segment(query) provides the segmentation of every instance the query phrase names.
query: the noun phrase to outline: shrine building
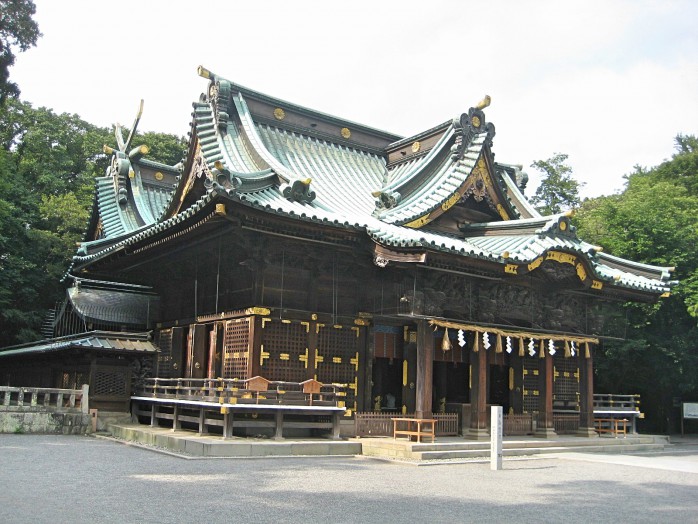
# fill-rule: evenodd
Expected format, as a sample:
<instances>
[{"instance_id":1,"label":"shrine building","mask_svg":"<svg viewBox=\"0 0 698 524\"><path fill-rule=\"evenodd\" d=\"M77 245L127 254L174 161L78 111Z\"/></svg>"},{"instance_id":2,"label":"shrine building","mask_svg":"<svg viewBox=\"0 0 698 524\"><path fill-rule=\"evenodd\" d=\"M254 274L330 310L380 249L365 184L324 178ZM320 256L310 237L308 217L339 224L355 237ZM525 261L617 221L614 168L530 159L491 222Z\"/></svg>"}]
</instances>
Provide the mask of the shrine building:
<instances>
[{"instance_id":1,"label":"shrine building","mask_svg":"<svg viewBox=\"0 0 698 524\"><path fill-rule=\"evenodd\" d=\"M553 435L557 414L574 420L577 433L593 434L593 356L607 329L605 310L621 302L654 302L671 291L670 270L615 257L579 238L568 214L541 216L523 195L527 178L519 166L494 161L495 127L486 117L489 96L463 114L409 137L395 135L259 93L199 67L199 74L209 82L205 94L194 104L186 158L175 167L148 160L148 145L135 144L117 128L117 148L104 148L113 158L105 176L97 179L94 203L86 233L67 273L67 296L47 329L46 340L0 350L0 380L9 385L70 387L89 382L92 404L104 410L128 410L131 394L148 378L267 380L301 383L308 380L345 386L343 419L351 421L357 412L414 413L418 418L452 410L462 414L465 437L480 438L488 431L488 405L502 405L507 416L536 414L538 434Z\"/></svg>"}]
</instances>

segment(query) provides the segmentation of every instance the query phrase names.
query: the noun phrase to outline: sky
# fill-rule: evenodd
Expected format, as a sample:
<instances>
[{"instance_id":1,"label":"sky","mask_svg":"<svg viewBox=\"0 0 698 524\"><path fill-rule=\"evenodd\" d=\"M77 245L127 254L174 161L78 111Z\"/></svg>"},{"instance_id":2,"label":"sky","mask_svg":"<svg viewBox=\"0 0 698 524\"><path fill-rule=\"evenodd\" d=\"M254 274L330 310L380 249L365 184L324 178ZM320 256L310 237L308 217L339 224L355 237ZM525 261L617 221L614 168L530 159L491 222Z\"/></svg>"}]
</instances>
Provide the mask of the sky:
<instances>
[{"instance_id":1,"label":"sky","mask_svg":"<svg viewBox=\"0 0 698 524\"><path fill-rule=\"evenodd\" d=\"M585 198L621 192L625 177L637 166L652 167L671 157L677 133L698 135L698 5L697 1L545 0L429 0L276 1L190 0L36 0L36 20L43 35L36 47L18 55L9 77L20 86L22 100L60 112L73 113L96 125L132 124L141 98L146 102L139 129L187 136L193 104L208 84L196 74L199 64L230 81L281 99L407 137L458 116L488 94L493 102L484 112L496 128L493 151L498 162L522 165L531 178L526 194L530 196L541 178L531 163L564 152Z\"/></svg>"}]
</instances>

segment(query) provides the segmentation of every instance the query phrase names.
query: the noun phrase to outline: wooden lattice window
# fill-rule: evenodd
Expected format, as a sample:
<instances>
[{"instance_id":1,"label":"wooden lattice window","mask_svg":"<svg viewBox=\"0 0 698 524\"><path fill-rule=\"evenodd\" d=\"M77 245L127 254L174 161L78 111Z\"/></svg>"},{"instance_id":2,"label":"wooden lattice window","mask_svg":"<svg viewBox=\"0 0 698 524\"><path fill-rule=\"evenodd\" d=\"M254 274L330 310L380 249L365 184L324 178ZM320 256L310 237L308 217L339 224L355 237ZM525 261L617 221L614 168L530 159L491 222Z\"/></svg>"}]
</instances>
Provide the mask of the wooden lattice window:
<instances>
[{"instance_id":1,"label":"wooden lattice window","mask_svg":"<svg viewBox=\"0 0 698 524\"><path fill-rule=\"evenodd\" d=\"M174 377L172 366L173 362L172 347L172 328L164 329L159 332L158 339L158 346L160 350L157 358L158 360L158 376L164 378L170 378Z\"/></svg>"},{"instance_id":2,"label":"wooden lattice window","mask_svg":"<svg viewBox=\"0 0 698 524\"><path fill-rule=\"evenodd\" d=\"M242 318L229 320L225 322L225 327L223 343L223 360L222 373L224 378L229 378L248 379L249 343L250 330L249 329L250 318Z\"/></svg>"},{"instance_id":3,"label":"wooden lattice window","mask_svg":"<svg viewBox=\"0 0 698 524\"><path fill-rule=\"evenodd\" d=\"M260 359L260 375L272 381L279 381L300 382L308 378L308 323L287 320L263 319L262 344Z\"/></svg>"},{"instance_id":4,"label":"wooden lattice window","mask_svg":"<svg viewBox=\"0 0 698 524\"><path fill-rule=\"evenodd\" d=\"M108 396L123 396L127 395L127 372L99 370L95 372L95 376L92 393L97 396L103 395Z\"/></svg>"},{"instance_id":5,"label":"wooden lattice window","mask_svg":"<svg viewBox=\"0 0 698 524\"><path fill-rule=\"evenodd\" d=\"M523 361L523 409L524 413L531 413L539 411L539 397L540 393L539 386L540 359L536 357L531 358L525 357Z\"/></svg>"},{"instance_id":6,"label":"wooden lattice window","mask_svg":"<svg viewBox=\"0 0 698 524\"><path fill-rule=\"evenodd\" d=\"M61 376L61 382L59 387L65 389L80 389L83 384L89 384L89 375L87 372L77 371L64 371Z\"/></svg>"},{"instance_id":7,"label":"wooden lattice window","mask_svg":"<svg viewBox=\"0 0 698 524\"><path fill-rule=\"evenodd\" d=\"M317 380L323 383L340 383L349 385L346 391L346 406L348 410L356 410L356 398L358 386L359 349L358 344L360 331L360 327L326 326L318 325L318 352L316 360L316 370Z\"/></svg>"},{"instance_id":8,"label":"wooden lattice window","mask_svg":"<svg viewBox=\"0 0 698 524\"><path fill-rule=\"evenodd\" d=\"M579 411L579 370L576 359L562 356L554 356L554 375L553 398L555 408L575 411Z\"/></svg>"}]
</instances>

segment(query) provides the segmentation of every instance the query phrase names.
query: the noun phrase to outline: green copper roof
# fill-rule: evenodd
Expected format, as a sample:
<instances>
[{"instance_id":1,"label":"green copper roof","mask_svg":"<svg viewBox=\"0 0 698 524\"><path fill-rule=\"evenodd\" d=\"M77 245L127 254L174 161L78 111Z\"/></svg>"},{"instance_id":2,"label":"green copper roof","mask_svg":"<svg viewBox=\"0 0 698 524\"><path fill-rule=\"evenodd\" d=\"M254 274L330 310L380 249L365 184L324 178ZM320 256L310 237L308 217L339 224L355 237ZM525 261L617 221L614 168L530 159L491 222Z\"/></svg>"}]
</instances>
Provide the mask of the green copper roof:
<instances>
[{"instance_id":1,"label":"green copper roof","mask_svg":"<svg viewBox=\"0 0 698 524\"><path fill-rule=\"evenodd\" d=\"M443 253L495 263L514 271L530 271L547 253L566 253L584 260L593 277L609 285L659 294L669 291L669 268L658 268L611 257L577 238L564 216L542 217L528 202L517 185L514 166L495 167L491 151L494 126L485 123L481 105L455 119L411 137L402 138L263 95L211 74L208 96L195 103L188 163L175 191L147 182L141 175L136 161L134 174L126 180L107 176L98 180L97 200L107 242L86 243L73 262L80 269L96 260L152 238L164 238L171 228L191 227L212 217L216 202L249 207L286 218L365 233L376 244L392 249ZM504 220L482 223L465 223L459 232L445 233L421 225L430 223L422 218L439 217L470 197L489 205L490 215ZM486 187L480 186L474 195L476 177L481 177Z\"/></svg>"},{"instance_id":2,"label":"green copper roof","mask_svg":"<svg viewBox=\"0 0 698 524\"><path fill-rule=\"evenodd\" d=\"M113 332L93 331L90 332L16 346L7 347L0 351L0 357L22 356L34 354L51 353L76 348L85 349L91 349L97 352L140 353L157 354L158 350L150 340L148 333L133 333Z\"/></svg>"}]
</instances>

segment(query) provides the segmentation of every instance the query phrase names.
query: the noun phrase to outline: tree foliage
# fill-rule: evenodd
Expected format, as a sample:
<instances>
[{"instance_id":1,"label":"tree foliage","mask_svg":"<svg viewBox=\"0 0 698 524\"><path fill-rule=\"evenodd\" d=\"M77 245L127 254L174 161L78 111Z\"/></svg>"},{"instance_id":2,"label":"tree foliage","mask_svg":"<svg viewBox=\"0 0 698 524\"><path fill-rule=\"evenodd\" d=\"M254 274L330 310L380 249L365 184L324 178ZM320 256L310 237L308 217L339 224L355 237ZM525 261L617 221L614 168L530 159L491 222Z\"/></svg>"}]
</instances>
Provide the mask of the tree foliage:
<instances>
[{"instance_id":1,"label":"tree foliage","mask_svg":"<svg viewBox=\"0 0 698 524\"><path fill-rule=\"evenodd\" d=\"M9 96L18 96L20 92L18 86L9 80L9 68L15 63L15 48L22 52L37 44L37 40L41 35L37 24L33 19L36 9L32 0L0 0L0 105L2 105Z\"/></svg>"},{"instance_id":2,"label":"tree foliage","mask_svg":"<svg viewBox=\"0 0 698 524\"><path fill-rule=\"evenodd\" d=\"M581 238L603 246L611 254L659 266L677 266L673 276L680 282L672 291L671 296L654 305L629 304L625 306L627 318L627 336L624 342L606 341L597 357L597 383L601 390L618 393L642 393L646 411L651 411L655 430L675 429L677 414L672 405L672 398L679 397L698 399L698 329L695 322L698 312L698 151L696 137L679 135L676 139L676 153L673 158L651 169L638 167L628 176L625 190L620 194L586 200L576 214L575 221Z\"/></svg>"},{"instance_id":3,"label":"tree foliage","mask_svg":"<svg viewBox=\"0 0 698 524\"><path fill-rule=\"evenodd\" d=\"M572 177L572 168L566 164L569 155L559 153L555 153L550 159L532 162L531 166L544 174L541 182L532 198L531 202L541 214L546 215L557 214L577 207L580 203L579 189L584 185Z\"/></svg>"},{"instance_id":4,"label":"tree foliage","mask_svg":"<svg viewBox=\"0 0 698 524\"><path fill-rule=\"evenodd\" d=\"M66 270L86 227L93 199L95 177L104 175L111 158L102 152L103 144L114 144L113 130L92 125L76 115L55 113L47 108L36 108L17 99L9 99L0 110L0 346L40 339L39 330L48 309L54 307L56 302L63 299L64 291L60 281ZM184 141L176 136L156 133L147 133L136 139L152 147L148 158L167 163L176 163L183 157Z\"/></svg>"}]
</instances>

